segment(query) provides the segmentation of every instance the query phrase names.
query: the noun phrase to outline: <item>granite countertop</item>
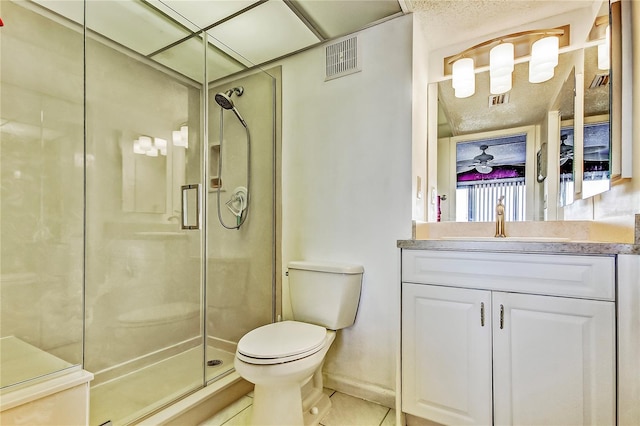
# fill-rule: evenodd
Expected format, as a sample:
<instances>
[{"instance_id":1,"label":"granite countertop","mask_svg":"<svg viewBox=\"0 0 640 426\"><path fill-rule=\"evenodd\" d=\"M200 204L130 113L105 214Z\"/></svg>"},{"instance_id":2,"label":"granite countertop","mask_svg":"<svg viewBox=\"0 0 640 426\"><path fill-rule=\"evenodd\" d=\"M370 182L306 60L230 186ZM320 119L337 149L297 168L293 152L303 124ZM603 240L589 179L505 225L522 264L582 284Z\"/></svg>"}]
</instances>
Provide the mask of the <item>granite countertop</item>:
<instances>
[{"instance_id":1,"label":"granite countertop","mask_svg":"<svg viewBox=\"0 0 640 426\"><path fill-rule=\"evenodd\" d=\"M535 241L501 240L500 238L481 240L472 237L468 239L460 238L455 240L443 239L424 239L398 240L397 247L402 249L419 250L439 250L475 252L473 251L491 252L550 253L583 254L606 255L627 254L640 255L640 244L633 244L609 242L573 241Z\"/></svg>"}]
</instances>

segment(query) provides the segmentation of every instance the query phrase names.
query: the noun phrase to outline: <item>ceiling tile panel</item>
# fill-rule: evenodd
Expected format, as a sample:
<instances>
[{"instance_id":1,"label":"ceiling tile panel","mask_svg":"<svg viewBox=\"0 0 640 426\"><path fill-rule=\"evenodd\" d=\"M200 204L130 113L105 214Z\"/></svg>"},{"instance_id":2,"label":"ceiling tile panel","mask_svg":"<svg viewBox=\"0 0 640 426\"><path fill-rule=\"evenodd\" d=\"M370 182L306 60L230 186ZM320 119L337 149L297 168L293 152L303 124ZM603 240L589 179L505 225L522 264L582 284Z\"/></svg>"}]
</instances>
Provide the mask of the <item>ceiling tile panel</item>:
<instances>
[{"instance_id":1,"label":"ceiling tile panel","mask_svg":"<svg viewBox=\"0 0 640 426\"><path fill-rule=\"evenodd\" d=\"M152 57L152 59L198 82L203 82L204 78L203 73L204 53L202 41L199 37L194 37L183 42ZM214 48L210 47L207 53L208 73L208 79L213 80L242 70L244 67L218 51Z\"/></svg>"},{"instance_id":2,"label":"ceiling tile panel","mask_svg":"<svg viewBox=\"0 0 640 426\"><path fill-rule=\"evenodd\" d=\"M86 7L86 24L90 29L99 33L116 42L128 47L136 52L147 55L189 35L189 31L141 2L127 1L89 0Z\"/></svg>"},{"instance_id":3,"label":"ceiling tile panel","mask_svg":"<svg viewBox=\"0 0 640 426\"><path fill-rule=\"evenodd\" d=\"M185 25L194 31L204 28L225 18L238 12L256 2L258 0L147 0L152 5Z\"/></svg>"},{"instance_id":4,"label":"ceiling tile panel","mask_svg":"<svg viewBox=\"0 0 640 426\"><path fill-rule=\"evenodd\" d=\"M208 31L208 33L222 44L231 48L236 52L254 64L259 64L317 43L319 39L311 32L281 0L270 0Z\"/></svg>"},{"instance_id":5,"label":"ceiling tile panel","mask_svg":"<svg viewBox=\"0 0 640 426\"><path fill-rule=\"evenodd\" d=\"M296 8L303 12L321 31L327 38L333 38L349 34L353 32L361 29L372 23L388 17L402 11L397 0L340 0L324 1L294 0L293 2Z\"/></svg>"}]
</instances>

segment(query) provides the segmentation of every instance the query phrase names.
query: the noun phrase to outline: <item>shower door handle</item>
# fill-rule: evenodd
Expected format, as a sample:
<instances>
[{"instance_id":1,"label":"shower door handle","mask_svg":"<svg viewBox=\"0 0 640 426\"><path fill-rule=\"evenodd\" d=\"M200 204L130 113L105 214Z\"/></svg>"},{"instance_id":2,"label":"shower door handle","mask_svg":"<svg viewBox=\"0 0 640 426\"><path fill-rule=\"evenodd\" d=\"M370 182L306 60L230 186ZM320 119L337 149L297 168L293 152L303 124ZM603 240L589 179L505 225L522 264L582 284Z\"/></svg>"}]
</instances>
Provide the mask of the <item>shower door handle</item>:
<instances>
[{"instance_id":1,"label":"shower door handle","mask_svg":"<svg viewBox=\"0 0 640 426\"><path fill-rule=\"evenodd\" d=\"M200 191L200 184L190 184L181 186L182 203L181 216L181 225L182 229L194 230L200 229L201 220L200 219L201 213L200 202L201 198Z\"/></svg>"}]
</instances>

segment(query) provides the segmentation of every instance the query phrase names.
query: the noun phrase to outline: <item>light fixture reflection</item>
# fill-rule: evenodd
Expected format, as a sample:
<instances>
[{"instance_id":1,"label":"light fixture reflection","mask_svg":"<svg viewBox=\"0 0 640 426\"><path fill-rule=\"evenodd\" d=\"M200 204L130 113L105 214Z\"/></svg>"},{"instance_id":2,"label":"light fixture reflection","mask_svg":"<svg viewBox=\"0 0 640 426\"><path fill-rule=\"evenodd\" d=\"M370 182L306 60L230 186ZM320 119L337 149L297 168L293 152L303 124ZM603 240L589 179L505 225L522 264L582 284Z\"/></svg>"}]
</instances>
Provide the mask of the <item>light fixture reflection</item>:
<instances>
[{"instance_id":1,"label":"light fixture reflection","mask_svg":"<svg viewBox=\"0 0 640 426\"><path fill-rule=\"evenodd\" d=\"M488 174L492 172L492 167L487 165L488 164L479 164L475 166L476 171L483 174Z\"/></svg>"},{"instance_id":2,"label":"light fixture reflection","mask_svg":"<svg viewBox=\"0 0 640 426\"><path fill-rule=\"evenodd\" d=\"M185 125L181 125L180 129L172 132L172 139L173 145L181 147L188 148L188 127Z\"/></svg>"},{"instance_id":3,"label":"light fixture reflection","mask_svg":"<svg viewBox=\"0 0 640 426\"><path fill-rule=\"evenodd\" d=\"M610 70L610 53L609 49L610 43L610 28L608 25L606 28L606 34L605 39L602 43L598 45L598 68L602 70Z\"/></svg>"},{"instance_id":4,"label":"light fixture reflection","mask_svg":"<svg viewBox=\"0 0 640 426\"><path fill-rule=\"evenodd\" d=\"M140 136L139 140L138 138L140 149L145 152L149 151L152 147L152 140L150 137L146 136Z\"/></svg>"},{"instance_id":5,"label":"light fixture reflection","mask_svg":"<svg viewBox=\"0 0 640 426\"><path fill-rule=\"evenodd\" d=\"M133 153L136 154L145 154L145 150L144 150L141 148L139 140L135 140L133 144Z\"/></svg>"}]
</instances>

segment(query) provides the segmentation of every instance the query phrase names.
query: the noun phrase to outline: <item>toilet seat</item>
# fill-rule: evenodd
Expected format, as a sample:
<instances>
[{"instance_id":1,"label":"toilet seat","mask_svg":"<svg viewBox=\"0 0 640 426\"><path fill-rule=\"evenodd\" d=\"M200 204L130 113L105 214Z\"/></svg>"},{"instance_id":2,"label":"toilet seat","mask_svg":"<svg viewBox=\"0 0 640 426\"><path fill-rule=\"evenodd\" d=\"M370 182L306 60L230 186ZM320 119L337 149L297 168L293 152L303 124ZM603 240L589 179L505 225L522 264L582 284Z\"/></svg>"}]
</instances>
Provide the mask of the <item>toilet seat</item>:
<instances>
[{"instance_id":1,"label":"toilet seat","mask_svg":"<svg viewBox=\"0 0 640 426\"><path fill-rule=\"evenodd\" d=\"M252 364L277 364L294 361L312 355L322 349L326 340L327 330L323 327L312 324L294 321L284 321L263 326L251 331L241 338L238 343L236 355L240 360Z\"/></svg>"}]
</instances>

